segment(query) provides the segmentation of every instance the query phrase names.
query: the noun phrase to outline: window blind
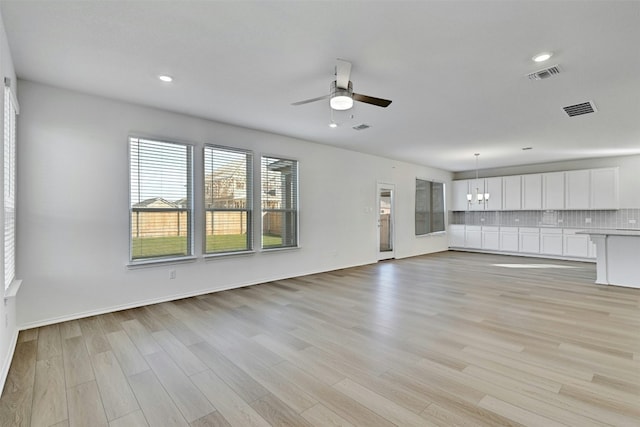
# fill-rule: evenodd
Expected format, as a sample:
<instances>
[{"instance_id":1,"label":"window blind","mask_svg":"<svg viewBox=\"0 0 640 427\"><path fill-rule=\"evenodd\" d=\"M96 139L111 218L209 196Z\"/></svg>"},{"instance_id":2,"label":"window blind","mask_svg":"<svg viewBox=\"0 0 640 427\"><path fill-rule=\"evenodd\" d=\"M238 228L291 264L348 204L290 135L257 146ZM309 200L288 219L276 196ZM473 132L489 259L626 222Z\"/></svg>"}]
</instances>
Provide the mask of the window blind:
<instances>
[{"instance_id":1,"label":"window blind","mask_svg":"<svg viewBox=\"0 0 640 427\"><path fill-rule=\"evenodd\" d=\"M15 235L16 231L15 214L16 163L16 126L18 110L17 103L9 85L11 83L5 80L4 97L4 162L3 166L4 176L4 194L3 198L4 228L4 284L6 289L10 286L15 277Z\"/></svg>"},{"instance_id":2,"label":"window blind","mask_svg":"<svg viewBox=\"0 0 640 427\"><path fill-rule=\"evenodd\" d=\"M261 160L261 193L262 215L262 248L266 249L288 247L296 247L298 243L298 165L297 161L273 157L263 156Z\"/></svg>"},{"instance_id":3,"label":"window blind","mask_svg":"<svg viewBox=\"0 0 640 427\"><path fill-rule=\"evenodd\" d=\"M445 227L444 214L444 184L439 182L434 182L420 179L416 179L415 208L415 235L422 235L437 232L444 231Z\"/></svg>"},{"instance_id":4,"label":"window blind","mask_svg":"<svg viewBox=\"0 0 640 427\"><path fill-rule=\"evenodd\" d=\"M206 145L204 149L205 231L205 254L216 254L252 250L253 246L252 220L253 198L253 153L244 150L210 145Z\"/></svg>"},{"instance_id":5,"label":"window blind","mask_svg":"<svg viewBox=\"0 0 640 427\"><path fill-rule=\"evenodd\" d=\"M192 192L192 153L193 149L191 145L137 138L130 138L130 216L131 260L183 257L192 255L192 213L193 207Z\"/></svg>"}]
</instances>

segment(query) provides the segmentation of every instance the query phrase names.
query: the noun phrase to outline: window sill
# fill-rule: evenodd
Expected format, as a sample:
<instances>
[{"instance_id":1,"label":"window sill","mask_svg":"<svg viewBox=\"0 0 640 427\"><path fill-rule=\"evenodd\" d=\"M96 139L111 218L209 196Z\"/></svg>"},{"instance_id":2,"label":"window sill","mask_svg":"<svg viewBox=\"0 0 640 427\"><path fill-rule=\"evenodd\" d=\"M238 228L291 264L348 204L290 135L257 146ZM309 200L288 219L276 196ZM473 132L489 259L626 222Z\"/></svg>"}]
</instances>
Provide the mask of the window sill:
<instances>
[{"instance_id":1,"label":"window sill","mask_svg":"<svg viewBox=\"0 0 640 427\"><path fill-rule=\"evenodd\" d=\"M439 232L435 232L418 235L414 236L417 238L430 237L435 236L446 235L446 231L437 231Z\"/></svg>"},{"instance_id":2,"label":"window sill","mask_svg":"<svg viewBox=\"0 0 640 427\"><path fill-rule=\"evenodd\" d=\"M15 298L21 286L22 282L22 280L18 279L14 279L7 289L5 291L4 299L6 300L11 298Z\"/></svg>"},{"instance_id":3,"label":"window sill","mask_svg":"<svg viewBox=\"0 0 640 427\"><path fill-rule=\"evenodd\" d=\"M172 258L152 259L137 261L133 261L127 264L127 267L131 269L150 267L156 265L161 265L174 264L188 262L193 262L197 260L197 256L190 256L186 257Z\"/></svg>"},{"instance_id":4,"label":"window sill","mask_svg":"<svg viewBox=\"0 0 640 427\"><path fill-rule=\"evenodd\" d=\"M283 247L267 248L263 248L261 249L261 253L278 252L285 251L289 251L301 249L301 246L292 246L290 247Z\"/></svg>"},{"instance_id":5,"label":"window sill","mask_svg":"<svg viewBox=\"0 0 640 427\"><path fill-rule=\"evenodd\" d=\"M242 256L249 255L257 253L256 252L252 250L248 251L242 251L230 252L218 253L204 254L203 257L205 260L209 260L219 258L231 257L236 256Z\"/></svg>"}]
</instances>

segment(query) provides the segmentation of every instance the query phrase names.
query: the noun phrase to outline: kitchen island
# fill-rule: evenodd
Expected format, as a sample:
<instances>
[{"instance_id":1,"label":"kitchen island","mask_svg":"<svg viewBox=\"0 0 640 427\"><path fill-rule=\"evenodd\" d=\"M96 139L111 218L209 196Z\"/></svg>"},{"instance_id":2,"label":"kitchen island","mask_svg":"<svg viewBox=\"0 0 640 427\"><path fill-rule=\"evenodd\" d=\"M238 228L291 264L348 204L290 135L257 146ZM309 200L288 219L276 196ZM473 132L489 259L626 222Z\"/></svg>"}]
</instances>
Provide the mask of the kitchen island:
<instances>
[{"instance_id":1,"label":"kitchen island","mask_svg":"<svg viewBox=\"0 0 640 427\"><path fill-rule=\"evenodd\" d=\"M588 234L591 240L596 246L597 260L596 258L597 272L596 283L604 285L613 285L637 288L640 288L640 230L636 230L624 229L620 230L610 229L594 229L577 232L577 234Z\"/></svg>"}]
</instances>

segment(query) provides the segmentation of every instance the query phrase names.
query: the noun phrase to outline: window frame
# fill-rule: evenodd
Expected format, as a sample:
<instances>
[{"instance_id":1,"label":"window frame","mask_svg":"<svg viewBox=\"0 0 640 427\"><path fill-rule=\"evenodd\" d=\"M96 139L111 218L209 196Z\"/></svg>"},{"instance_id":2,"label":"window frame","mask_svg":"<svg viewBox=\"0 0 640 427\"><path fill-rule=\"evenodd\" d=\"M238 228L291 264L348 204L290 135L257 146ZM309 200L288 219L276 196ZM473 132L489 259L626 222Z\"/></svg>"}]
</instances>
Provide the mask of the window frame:
<instances>
[{"instance_id":1,"label":"window frame","mask_svg":"<svg viewBox=\"0 0 640 427\"><path fill-rule=\"evenodd\" d=\"M203 185L202 190L203 212L203 257L208 258L244 254L255 253L254 230L254 192L256 176L254 172L255 160L255 153L251 150L209 143L205 143L202 151L203 155L202 161L203 167L202 181ZM207 176L206 163L206 150L209 149L217 149L230 152L245 154L248 158L248 163L246 166L245 184L246 203L245 208L227 208L223 209L217 208L207 208L207 189L206 180ZM247 248L245 249L220 251L216 252L207 252L207 212L246 212L247 218Z\"/></svg>"},{"instance_id":2,"label":"window frame","mask_svg":"<svg viewBox=\"0 0 640 427\"><path fill-rule=\"evenodd\" d=\"M300 164L299 160L284 156L261 153L259 165L260 173L260 183L259 187L260 195L260 251L267 252L296 249L300 248L300 198L299 196ZM264 159L271 159L284 162L292 162L292 165L295 166L295 179L290 182L294 186L292 198L295 202L295 207L286 209L278 208L264 208L264 198L265 194L264 187L263 163ZM271 212L280 212L285 214L289 213L294 217L292 224L294 228L295 242L291 244L271 245L265 246L264 239L265 234L264 225L264 215Z\"/></svg>"},{"instance_id":3,"label":"window frame","mask_svg":"<svg viewBox=\"0 0 640 427\"><path fill-rule=\"evenodd\" d=\"M446 231L446 198L445 196L446 186L445 182L431 179L427 179L416 177L415 180L415 185L414 224L414 232L416 237L425 236L443 233ZM426 210L419 209L419 199L418 195L419 187L419 180L429 184L429 196L427 202ZM440 185L442 188L442 192L441 196L442 200L442 212L434 212L434 192L433 190L434 184ZM427 229L425 232L418 232L418 217L419 213L424 213ZM436 214L442 215L442 229L434 230L434 219Z\"/></svg>"},{"instance_id":4,"label":"window frame","mask_svg":"<svg viewBox=\"0 0 640 427\"><path fill-rule=\"evenodd\" d=\"M194 144L162 138L144 136L130 135L128 138L128 153L129 169L128 184L129 204L128 208L129 224L128 232L129 236L129 266L136 266L184 261L191 261L196 259L194 251L194 170ZM132 147L134 140L168 144L185 147L186 149L186 178L188 207L181 208L135 208L135 211L140 212L150 211L157 212L187 212L187 231L186 235L187 239L187 254L183 255L170 254L152 257L140 258L133 258L133 211L132 174L133 170Z\"/></svg>"}]
</instances>

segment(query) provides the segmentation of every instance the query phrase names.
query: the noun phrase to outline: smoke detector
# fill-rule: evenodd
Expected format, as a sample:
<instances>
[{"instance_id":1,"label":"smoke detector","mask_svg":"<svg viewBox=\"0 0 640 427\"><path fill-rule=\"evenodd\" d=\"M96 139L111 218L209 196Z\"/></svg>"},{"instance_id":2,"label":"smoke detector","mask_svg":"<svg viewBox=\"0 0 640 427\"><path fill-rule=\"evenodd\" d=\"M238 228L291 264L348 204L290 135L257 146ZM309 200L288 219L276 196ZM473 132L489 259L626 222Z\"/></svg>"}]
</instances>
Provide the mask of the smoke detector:
<instances>
[{"instance_id":1,"label":"smoke detector","mask_svg":"<svg viewBox=\"0 0 640 427\"><path fill-rule=\"evenodd\" d=\"M553 66L533 72L527 75L530 80L542 80L558 75L560 71L559 65L553 65Z\"/></svg>"}]
</instances>

